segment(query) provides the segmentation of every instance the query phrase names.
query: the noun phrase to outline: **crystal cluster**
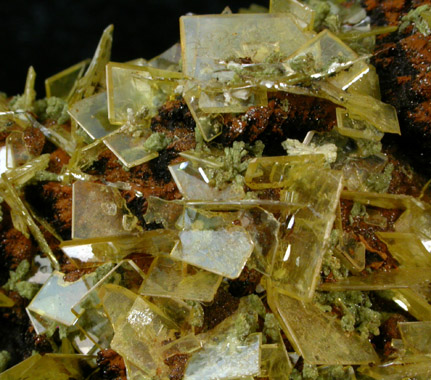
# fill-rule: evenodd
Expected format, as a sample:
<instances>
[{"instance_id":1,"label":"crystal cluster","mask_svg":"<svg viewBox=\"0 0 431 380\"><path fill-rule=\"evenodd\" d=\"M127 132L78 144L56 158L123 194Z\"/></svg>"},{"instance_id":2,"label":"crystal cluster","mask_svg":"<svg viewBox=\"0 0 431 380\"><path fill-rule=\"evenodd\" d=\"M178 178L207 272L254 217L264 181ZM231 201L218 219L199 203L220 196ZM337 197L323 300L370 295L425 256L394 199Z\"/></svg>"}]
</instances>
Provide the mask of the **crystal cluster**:
<instances>
[{"instance_id":1,"label":"crystal cluster","mask_svg":"<svg viewBox=\"0 0 431 380\"><path fill-rule=\"evenodd\" d=\"M0 194L9 208L14 228L27 237L33 236L51 269L43 276L33 276L33 282L42 286L25 309L37 334L47 334L54 325L64 332L59 353L33 356L0 374L0 379L84 379L85 368L95 367L95 354L111 348L123 357L128 379L169 379L171 358L184 357L183 379L287 379L308 368L324 379L355 379L355 371L375 379L428 378L431 374L431 308L428 284L431 280L431 206L423 199L409 195L388 193L393 166L380 148L384 133L400 133L396 110L379 99L378 79L367 55L352 43L392 29L371 27L361 6L332 1L324 20L317 2L302 3L296 0L272 0L268 12L235 14L226 9L221 15L183 16L180 20L181 42L153 60L138 59L125 63L110 62L113 27L105 29L93 59L81 62L46 80L47 99L56 97L66 104L71 123L44 123L35 116L34 69L29 70L25 90L17 106L0 97L0 119L3 125L13 125L5 144L6 165L1 167ZM336 104L336 127L330 132L308 134L303 142L291 139L279 144L288 153L274 156L255 145L238 142L224 148L217 139L223 132L225 117L268 106L268 93L275 92L321 98ZM179 196L163 200L149 189L136 188L135 184L94 175L90 169L104 151L109 150L128 172L154 159L182 139L179 134L168 137L152 130L152 124L163 104L184 98L196 126L195 149L178 149L177 159L167 167ZM46 180L72 186L71 239L66 240L25 201L25 186ZM379 320L366 293L384 294L387 303L403 307L412 320L398 323L400 339L392 339L395 354L383 364L363 326L349 320L362 315ZM251 272L260 278L251 292L239 298L235 309L209 328L206 312L222 293ZM27 151L23 132L28 128L37 128L52 143L71 157L58 174L49 171L49 154L35 155ZM46 234L52 234L70 265L84 274L74 281L68 280ZM388 254L371 245L350 226L360 220L378 231L375 238L387 247ZM129 209L124 194L145 200L146 215L137 215ZM393 266L383 270L369 265L371 253L392 259ZM9 291L24 286L17 270L7 284ZM0 307L13 308L14 300L0 292ZM342 303L352 294L360 296L365 306ZM402 215L390 224L385 213L396 210ZM350 204L350 223L341 213ZM378 323L371 333L378 335ZM97 379L95 372L87 379Z\"/></svg>"}]
</instances>

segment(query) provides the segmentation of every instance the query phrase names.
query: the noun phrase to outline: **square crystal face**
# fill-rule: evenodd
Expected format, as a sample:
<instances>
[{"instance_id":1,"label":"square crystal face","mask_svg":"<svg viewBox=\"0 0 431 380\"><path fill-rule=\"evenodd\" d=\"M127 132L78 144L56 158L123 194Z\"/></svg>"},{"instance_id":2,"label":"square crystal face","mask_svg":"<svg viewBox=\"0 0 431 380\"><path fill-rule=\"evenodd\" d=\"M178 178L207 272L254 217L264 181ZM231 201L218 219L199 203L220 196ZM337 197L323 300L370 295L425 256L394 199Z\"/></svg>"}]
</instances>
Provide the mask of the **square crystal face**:
<instances>
[{"instance_id":1,"label":"square crystal face","mask_svg":"<svg viewBox=\"0 0 431 380\"><path fill-rule=\"evenodd\" d=\"M73 184L72 211L72 239L84 239L106 237L128 235L132 233L132 229L130 226L130 221L133 217L125 206L125 202L116 188L100 184L82 181L78 181Z\"/></svg>"},{"instance_id":2,"label":"square crystal face","mask_svg":"<svg viewBox=\"0 0 431 380\"><path fill-rule=\"evenodd\" d=\"M72 66L46 79L45 81L46 97L57 97L62 99L67 100L74 89L76 81L82 76L90 61L91 60L87 59Z\"/></svg>"},{"instance_id":3,"label":"square crystal face","mask_svg":"<svg viewBox=\"0 0 431 380\"><path fill-rule=\"evenodd\" d=\"M277 53L286 57L290 55L307 41L308 37L301 29L290 14L276 13L278 14L238 14L195 16L184 16L180 18L180 28L183 57L183 71L185 76L204 81L221 78L232 79L234 72L226 67L226 61L244 58L249 58L255 63L261 63L272 54Z\"/></svg>"},{"instance_id":4,"label":"square crystal face","mask_svg":"<svg viewBox=\"0 0 431 380\"><path fill-rule=\"evenodd\" d=\"M179 237L180 241L172 251L171 256L175 259L180 260L214 273L233 279L239 276L253 250L254 245L247 231L241 227L232 227L215 230L184 230L179 233Z\"/></svg>"},{"instance_id":5,"label":"square crystal face","mask_svg":"<svg viewBox=\"0 0 431 380\"><path fill-rule=\"evenodd\" d=\"M210 185L209 180L205 172L206 168L198 165L194 165L189 161L178 164L168 166L169 170L179 190L185 199L196 200L202 200L213 201L242 199L245 195L242 189L228 184L227 187L222 190Z\"/></svg>"},{"instance_id":6,"label":"square crystal face","mask_svg":"<svg viewBox=\"0 0 431 380\"><path fill-rule=\"evenodd\" d=\"M108 135L119 128L111 123L108 118L107 93L103 92L84 99L72 105L69 111L70 116L85 130L92 139L99 139Z\"/></svg>"},{"instance_id":7,"label":"square crystal face","mask_svg":"<svg viewBox=\"0 0 431 380\"><path fill-rule=\"evenodd\" d=\"M64 274L55 270L48 280L43 286L28 306L28 310L41 316L41 317L50 319L68 326L72 325L76 319L76 315L72 313L71 309L84 295L87 292L91 285L89 282L91 278L82 278L74 282L66 282L63 280Z\"/></svg>"},{"instance_id":8,"label":"square crystal face","mask_svg":"<svg viewBox=\"0 0 431 380\"><path fill-rule=\"evenodd\" d=\"M252 334L244 341L240 341L234 337L220 337L220 339L213 338L213 340L205 343L203 349L193 354L188 363L184 377L185 380L217 379L230 379L241 378L248 376L258 375L260 373L261 355L261 343L262 337L260 333Z\"/></svg>"},{"instance_id":9,"label":"square crystal face","mask_svg":"<svg viewBox=\"0 0 431 380\"><path fill-rule=\"evenodd\" d=\"M140 290L140 294L145 295L161 297L169 297L187 300L192 300L204 302L211 302L221 282L222 277L217 275L166 257L159 257L154 260L146 279Z\"/></svg>"},{"instance_id":10,"label":"square crystal face","mask_svg":"<svg viewBox=\"0 0 431 380\"><path fill-rule=\"evenodd\" d=\"M168 71L150 67L135 66L131 65L111 62L107 66L107 78L108 106L109 120L114 124L123 124L128 120L129 108L134 116L139 113L143 113L150 117L154 116L158 108L163 105L173 93L178 84L177 80L182 77L182 73Z\"/></svg>"},{"instance_id":11,"label":"square crystal face","mask_svg":"<svg viewBox=\"0 0 431 380\"><path fill-rule=\"evenodd\" d=\"M158 157L158 152L149 152L144 149L143 145L148 136L141 137L130 135L127 124L114 133L104 138L103 142L128 169ZM151 133L149 129L147 133Z\"/></svg>"},{"instance_id":12,"label":"square crystal face","mask_svg":"<svg viewBox=\"0 0 431 380\"><path fill-rule=\"evenodd\" d=\"M375 141L380 141L384 135L384 133L378 130L367 122L363 120L352 118L346 110L341 108L336 108L337 125L336 130L342 135L347 136L353 138L360 138Z\"/></svg>"},{"instance_id":13,"label":"square crystal face","mask_svg":"<svg viewBox=\"0 0 431 380\"><path fill-rule=\"evenodd\" d=\"M328 79L328 82L343 90L347 89L353 83L358 80L369 71L367 64L362 61L354 62L359 58L357 54L339 39L326 29L305 44L289 58L289 63L294 72L296 68L298 60L304 60L309 68L311 77L315 75L329 75L338 71L336 75ZM341 70L342 66L354 61L346 70ZM303 67L301 63L300 69Z\"/></svg>"}]
</instances>

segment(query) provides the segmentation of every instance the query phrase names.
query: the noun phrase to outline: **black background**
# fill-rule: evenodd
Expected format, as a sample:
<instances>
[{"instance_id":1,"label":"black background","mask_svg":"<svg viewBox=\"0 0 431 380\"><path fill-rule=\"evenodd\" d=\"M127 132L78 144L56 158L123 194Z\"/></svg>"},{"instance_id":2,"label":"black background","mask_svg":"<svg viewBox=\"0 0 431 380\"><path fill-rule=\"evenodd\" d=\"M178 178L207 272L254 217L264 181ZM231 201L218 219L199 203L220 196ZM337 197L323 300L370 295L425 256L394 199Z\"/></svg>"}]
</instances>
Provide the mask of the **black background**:
<instances>
[{"instance_id":1,"label":"black background","mask_svg":"<svg viewBox=\"0 0 431 380\"><path fill-rule=\"evenodd\" d=\"M253 3L268 6L269 0L216 0L208 1L186 0L125 0L119 1L97 0L86 1L82 0L58 0L46 1L0 0L0 90L10 95L22 94L28 67L32 64L37 74L36 87L38 98L45 96L44 79L86 58L91 58L104 28L110 24L114 24L114 39L111 60L121 62L141 57L148 59L161 53L179 40L179 17L190 11L197 14L220 13L228 4L235 13L241 7L246 7Z\"/></svg>"}]
</instances>

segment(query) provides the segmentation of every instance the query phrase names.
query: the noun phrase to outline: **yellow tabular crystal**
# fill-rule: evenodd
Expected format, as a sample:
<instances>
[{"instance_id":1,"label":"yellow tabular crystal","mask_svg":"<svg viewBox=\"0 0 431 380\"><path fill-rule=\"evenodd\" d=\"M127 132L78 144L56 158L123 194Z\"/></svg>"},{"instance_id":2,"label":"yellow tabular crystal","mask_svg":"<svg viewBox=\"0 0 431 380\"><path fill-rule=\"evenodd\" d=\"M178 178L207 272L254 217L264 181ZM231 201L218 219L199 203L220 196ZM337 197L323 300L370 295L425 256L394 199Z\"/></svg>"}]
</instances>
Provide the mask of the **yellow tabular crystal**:
<instances>
[{"instance_id":1,"label":"yellow tabular crystal","mask_svg":"<svg viewBox=\"0 0 431 380\"><path fill-rule=\"evenodd\" d=\"M173 258L177 259L223 276L233 279L239 276L253 250L254 245L249 235L243 227L231 227L215 230L197 230L181 231L179 234L180 243L174 249L171 254Z\"/></svg>"},{"instance_id":2,"label":"yellow tabular crystal","mask_svg":"<svg viewBox=\"0 0 431 380\"><path fill-rule=\"evenodd\" d=\"M293 54L289 58L290 65L293 71L297 71L292 63L300 59L307 60L311 70L311 76L320 74L326 76L334 73L338 73L326 80L338 88L344 90L361 77L368 72L369 68L364 61L358 59L358 55L338 38L327 30L325 30L309 41ZM348 69L341 70L343 65L352 64Z\"/></svg>"},{"instance_id":3,"label":"yellow tabular crystal","mask_svg":"<svg viewBox=\"0 0 431 380\"><path fill-rule=\"evenodd\" d=\"M205 343L204 348L193 355L189 361L184 376L184 380L197 380L206 379L210 380L243 378L248 375L258 375L260 372L260 355L261 341L262 337L260 333L251 335L243 342L234 337L219 337L215 334Z\"/></svg>"},{"instance_id":4,"label":"yellow tabular crystal","mask_svg":"<svg viewBox=\"0 0 431 380\"><path fill-rule=\"evenodd\" d=\"M75 88L77 80L81 78L90 61L91 60L87 59L72 66L46 79L45 81L46 97L57 97L67 101L73 92Z\"/></svg>"},{"instance_id":5,"label":"yellow tabular crystal","mask_svg":"<svg viewBox=\"0 0 431 380\"><path fill-rule=\"evenodd\" d=\"M397 289L391 290L392 294L392 300L400 306L407 311L414 317L418 320L423 321L431 321L431 304L420 294L416 291L409 288L403 289Z\"/></svg>"},{"instance_id":6,"label":"yellow tabular crystal","mask_svg":"<svg viewBox=\"0 0 431 380\"><path fill-rule=\"evenodd\" d=\"M252 238L255 245L252 255L247 263L248 268L253 268L266 275L270 275L272 269L275 254L278 247L278 233L279 235L280 224L272 213L266 211L262 208L258 207L253 207L243 212L240 218L241 222L249 233Z\"/></svg>"},{"instance_id":7,"label":"yellow tabular crystal","mask_svg":"<svg viewBox=\"0 0 431 380\"><path fill-rule=\"evenodd\" d=\"M431 254L426 249L418 236L412 233L377 232L377 235L387 246L392 256L404 267L431 267Z\"/></svg>"},{"instance_id":8,"label":"yellow tabular crystal","mask_svg":"<svg viewBox=\"0 0 431 380\"><path fill-rule=\"evenodd\" d=\"M246 112L250 106L266 106L268 102L266 91L254 86L246 85L245 86L224 88L214 87L206 87L202 89L199 98L199 109L206 113L235 113Z\"/></svg>"},{"instance_id":9,"label":"yellow tabular crystal","mask_svg":"<svg viewBox=\"0 0 431 380\"><path fill-rule=\"evenodd\" d=\"M131 168L135 166L139 165L159 156L157 152L148 152L143 146L149 135L141 136L134 136L130 133L128 123L115 132L105 137L103 141L105 144L127 168Z\"/></svg>"},{"instance_id":10,"label":"yellow tabular crystal","mask_svg":"<svg viewBox=\"0 0 431 380\"><path fill-rule=\"evenodd\" d=\"M0 292L0 307L12 307L14 305L14 301L4 294Z\"/></svg>"},{"instance_id":11,"label":"yellow tabular crystal","mask_svg":"<svg viewBox=\"0 0 431 380\"><path fill-rule=\"evenodd\" d=\"M288 380L293 367L286 350L284 343L280 342L275 344L266 344L262 345L261 352L261 367L262 371L261 376L268 377L272 380Z\"/></svg>"},{"instance_id":12,"label":"yellow tabular crystal","mask_svg":"<svg viewBox=\"0 0 431 380\"><path fill-rule=\"evenodd\" d=\"M111 124L108 118L107 97L106 91L84 99L74 104L69 110L70 115L84 130L93 139L98 139L106 136L118 129L118 126Z\"/></svg>"},{"instance_id":13,"label":"yellow tabular crystal","mask_svg":"<svg viewBox=\"0 0 431 380\"><path fill-rule=\"evenodd\" d=\"M117 322L124 314L128 312L133 305L136 299L137 295L133 292L124 287L114 284L108 283L103 285L102 285L98 291L98 295L103 305L103 307L113 327L117 326Z\"/></svg>"},{"instance_id":14,"label":"yellow tabular crystal","mask_svg":"<svg viewBox=\"0 0 431 380\"><path fill-rule=\"evenodd\" d=\"M209 185L209 180L205 172L206 168L199 166L195 167L190 160L182 163L174 165L170 165L169 169L176 183L179 190L185 199L196 200L205 200L212 201L229 200L242 199L245 195L243 189L237 186L229 185L224 189L220 190L213 186Z\"/></svg>"},{"instance_id":15,"label":"yellow tabular crystal","mask_svg":"<svg viewBox=\"0 0 431 380\"><path fill-rule=\"evenodd\" d=\"M100 92L100 88L104 89L106 81L105 67L110 59L113 36L113 25L109 25L103 32L100 40L90 64L83 77L78 80L75 88L69 99L69 106L83 99L95 94L97 88Z\"/></svg>"},{"instance_id":16,"label":"yellow tabular crystal","mask_svg":"<svg viewBox=\"0 0 431 380\"><path fill-rule=\"evenodd\" d=\"M291 15L279 13L277 14L240 14L196 16L184 16L180 18L180 28L183 63L183 71L186 76L204 81L217 78L224 75L233 77L234 72L227 69L223 61L238 58L251 58L254 63L261 63L272 54L277 53L287 57L304 44L308 38L301 30Z\"/></svg>"},{"instance_id":17,"label":"yellow tabular crystal","mask_svg":"<svg viewBox=\"0 0 431 380\"><path fill-rule=\"evenodd\" d=\"M426 380L430 378L431 374L431 360L426 360L421 362L415 363L402 363L398 364L394 363L390 364L385 363L384 365L376 366L360 367L358 371L365 375L377 380L397 380L410 379L412 378L420 380Z\"/></svg>"},{"instance_id":18,"label":"yellow tabular crystal","mask_svg":"<svg viewBox=\"0 0 431 380\"><path fill-rule=\"evenodd\" d=\"M66 282L63 280L64 274L55 270L48 280L33 299L28 307L29 310L40 315L45 318L48 318L68 326L72 325L76 321L76 316L71 311L72 306L76 304L84 295L90 287L89 279L82 278L74 282Z\"/></svg>"},{"instance_id":19,"label":"yellow tabular crystal","mask_svg":"<svg viewBox=\"0 0 431 380\"><path fill-rule=\"evenodd\" d=\"M31 154L28 150L24 140L24 133L20 131L11 131L6 140L6 146L7 150L6 155L6 164L8 168L15 168L24 164L33 158Z\"/></svg>"},{"instance_id":20,"label":"yellow tabular crystal","mask_svg":"<svg viewBox=\"0 0 431 380\"><path fill-rule=\"evenodd\" d=\"M402 322L398 323L398 327L400 331L404 346L414 354L422 354L427 355L431 354L431 321L426 321L424 322Z\"/></svg>"},{"instance_id":21,"label":"yellow tabular crystal","mask_svg":"<svg viewBox=\"0 0 431 380\"><path fill-rule=\"evenodd\" d=\"M134 231L134 227L129 225L129 219L133 217L127 208L124 200L117 189L113 187L95 183L80 181L73 183L72 212L72 239L84 239L114 236L130 235Z\"/></svg>"},{"instance_id":22,"label":"yellow tabular crystal","mask_svg":"<svg viewBox=\"0 0 431 380\"><path fill-rule=\"evenodd\" d=\"M367 95L355 94L350 94L338 88L330 83L319 81L319 91L315 96L320 96L346 108L352 116L358 119L364 120L382 132L401 134L396 109L391 105L384 103L377 99Z\"/></svg>"},{"instance_id":23,"label":"yellow tabular crystal","mask_svg":"<svg viewBox=\"0 0 431 380\"><path fill-rule=\"evenodd\" d=\"M0 374L0 380L22 380L26 379L39 380L68 380L71 378L80 379L84 376L84 372L90 370L95 365L93 356L60 354L46 354L43 356L36 354L18 364L6 371Z\"/></svg>"},{"instance_id":24,"label":"yellow tabular crystal","mask_svg":"<svg viewBox=\"0 0 431 380\"><path fill-rule=\"evenodd\" d=\"M364 244L361 242L357 242L351 234L345 234L342 238L342 240L339 246L335 247L334 253L342 259L344 258L345 262L351 271L355 272L359 272L364 270L366 262L365 253L366 250Z\"/></svg>"},{"instance_id":25,"label":"yellow tabular crystal","mask_svg":"<svg viewBox=\"0 0 431 380\"><path fill-rule=\"evenodd\" d=\"M270 292L268 300L270 306L273 312L276 313L284 331L298 354L302 355L305 361L311 364L345 365L352 364L364 364L373 363L378 361L378 357L371 344L368 340L364 340L354 333L347 333L342 330L340 322L321 310L312 303L305 303L294 299L288 296L274 293L270 288L266 290Z\"/></svg>"},{"instance_id":26,"label":"yellow tabular crystal","mask_svg":"<svg viewBox=\"0 0 431 380\"><path fill-rule=\"evenodd\" d=\"M313 155L291 156L261 157L252 159L249 164L244 178L248 187L255 190L259 190L271 188L282 188L286 186L289 180L289 172L292 167L299 165L312 164L319 165L323 167L325 160L324 156L320 154Z\"/></svg>"},{"instance_id":27,"label":"yellow tabular crystal","mask_svg":"<svg viewBox=\"0 0 431 380\"><path fill-rule=\"evenodd\" d=\"M349 114L346 110L341 108L337 108L336 111L337 121L337 125L336 130L342 135L354 138L360 138L375 141L380 141L384 135L384 133L382 133L365 121L356 119L349 116Z\"/></svg>"},{"instance_id":28,"label":"yellow tabular crystal","mask_svg":"<svg viewBox=\"0 0 431 380\"><path fill-rule=\"evenodd\" d=\"M162 70L150 67L135 66L126 64L110 62L107 66L107 83L109 120L114 124L121 124L126 123L131 109L133 116L141 112L148 117L154 116L157 110L173 93L178 84L177 79L182 77L181 73Z\"/></svg>"},{"instance_id":29,"label":"yellow tabular crystal","mask_svg":"<svg viewBox=\"0 0 431 380\"><path fill-rule=\"evenodd\" d=\"M181 71L180 63L181 57L181 47L180 43L176 43L169 48L161 54L155 57L148 61L148 65L156 68L165 70L174 71Z\"/></svg>"},{"instance_id":30,"label":"yellow tabular crystal","mask_svg":"<svg viewBox=\"0 0 431 380\"><path fill-rule=\"evenodd\" d=\"M199 100L201 92L199 86L192 86L188 85L183 94L184 99L205 141L209 142L218 136L222 133L223 119L221 115L216 113L217 114L208 113L204 112L199 106Z\"/></svg>"},{"instance_id":31,"label":"yellow tabular crystal","mask_svg":"<svg viewBox=\"0 0 431 380\"><path fill-rule=\"evenodd\" d=\"M206 302L211 302L221 282L222 277L169 258L159 257L154 260L145 281L140 290L140 294L161 297L169 297Z\"/></svg>"},{"instance_id":32,"label":"yellow tabular crystal","mask_svg":"<svg viewBox=\"0 0 431 380\"><path fill-rule=\"evenodd\" d=\"M79 302L72 306L72 312L79 317L75 325L99 347L104 348L108 348L112 337L112 329L103 307L103 302L99 295L100 289L105 285L115 283L128 288L130 292L137 292L144 278L144 274L136 265L132 260L125 260L114 267L99 281L87 292L80 298ZM102 292L102 297L106 294ZM123 314L126 311L122 310Z\"/></svg>"},{"instance_id":33,"label":"yellow tabular crystal","mask_svg":"<svg viewBox=\"0 0 431 380\"><path fill-rule=\"evenodd\" d=\"M162 356L165 360L168 358L178 354L189 354L196 351L202 347L201 341L193 334L189 334L172 342L164 346L162 350Z\"/></svg>"},{"instance_id":34,"label":"yellow tabular crystal","mask_svg":"<svg viewBox=\"0 0 431 380\"><path fill-rule=\"evenodd\" d=\"M106 237L108 238L95 239L84 239L65 241L60 244L60 247L67 256L73 260L78 260L82 263L86 263L109 262L107 261L117 262L124 258L128 254L132 252L123 250L115 243L119 240L119 238Z\"/></svg>"},{"instance_id":35,"label":"yellow tabular crystal","mask_svg":"<svg viewBox=\"0 0 431 380\"><path fill-rule=\"evenodd\" d=\"M345 278L333 283L324 283L320 285L320 289L326 291L365 290L379 290L390 289L407 288L413 285L431 281L430 268L400 267L387 272L378 272L370 274L366 276L353 276Z\"/></svg>"},{"instance_id":36,"label":"yellow tabular crystal","mask_svg":"<svg viewBox=\"0 0 431 380\"><path fill-rule=\"evenodd\" d=\"M310 301L313 296L319 277L323 256L326 250L329 237L335 218L335 212L339 199L342 187L342 176L340 172L309 165L299 165L290 171L286 181L287 187L283 196L285 201L296 204L302 204L307 206L292 214L285 226L281 228L280 244L276 254L272 276L275 286L279 291L301 300Z\"/></svg>"},{"instance_id":37,"label":"yellow tabular crystal","mask_svg":"<svg viewBox=\"0 0 431 380\"><path fill-rule=\"evenodd\" d=\"M348 191L344 190L341 194L342 199L352 200L366 205L388 209L405 209L410 206L411 197L403 194L386 194L367 192L362 192Z\"/></svg>"},{"instance_id":38,"label":"yellow tabular crystal","mask_svg":"<svg viewBox=\"0 0 431 380\"><path fill-rule=\"evenodd\" d=\"M162 373L167 373L167 369L160 354L163 341L174 338L174 326L170 320L154 305L138 296L126 317L118 319L115 327L115 334L110 346L126 359L138 367L145 372L154 376L156 371Z\"/></svg>"},{"instance_id":39,"label":"yellow tabular crystal","mask_svg":"<svg viewBox=\"0 0 431 380\"><path fill-rule=\"evenodd\" d=\"M270 6L269 13L282 13L289 12L295 16L298 24L305 30L313 30L315 15L315 11L306 5L297 0L270 0Z\"/></svg>"}]
</instances>

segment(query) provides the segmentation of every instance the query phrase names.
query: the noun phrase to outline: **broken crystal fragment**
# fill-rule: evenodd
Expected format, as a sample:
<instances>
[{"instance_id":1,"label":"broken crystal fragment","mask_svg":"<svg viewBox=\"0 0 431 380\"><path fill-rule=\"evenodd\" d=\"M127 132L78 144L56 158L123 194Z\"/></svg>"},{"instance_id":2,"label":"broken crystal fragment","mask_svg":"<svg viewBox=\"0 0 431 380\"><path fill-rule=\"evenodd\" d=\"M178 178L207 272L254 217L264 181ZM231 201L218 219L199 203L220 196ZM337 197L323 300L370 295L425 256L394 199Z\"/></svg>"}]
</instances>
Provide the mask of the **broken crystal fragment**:
<instances>
[{"instance_id":1,"label":"broken crystal fragment","mask_svg":"<svg viewBox=\"0 0 431 380\"><path fill-rule=\"evenodd\" d=\"M102 138L108 135L118 129L118 126L111 124L108 118L107 97L106 91L95 95L84 99L74 104L68 111L70 115L93 140Z\"/></svg>"},{"instance_id":2,"label":"broken crystal fragment","mask_svg":"<svg viewBox=\"0 0 431 380\"><path fill-rule=\"evenodd\" d=\"M110 62L106 68L107 76L108 108L109 118L110 122L114 124L122 124L128 121L129 114L138 115L140 114L145 117L153 117L160 106L164 104L174 92L178 84L177 79L181 78L182 74L177 72L158 69L150 67L135 66L126 64Z\"/></svg>"},{"instance_id":3,"label":"broken crystal fragment","mask_svg":"<svg viewBox=\"0 0 431 380\"><path fill-rule=\"evenodd\" d=\"M221 282L222 277L215 274L194 267L187 264L164 257L158 257L153 262L146 279L140 290L140 294L145 295L163 297L168 297L205 302L211 302Z\"/></svg>"},{"instance_id":4,"label":"broken crystal fragment","mask_svg":"<svg viewBox=\"0 0 431 380\"><path fill-rule=\"evenodd\" d=\"M179 190L185 199L196 200L205 200L212 201L229 200L242 199L245 195L243 190L241 187L230 184L225 188L221 190L209 184L210 181L207 176L205 167L195 166L190 160L179 164L169 166L170 173L171 173Z\"/></svg>"},{"instance_id":5,"label":"broken crystal fragment","mask_svg":"<svg viewBox=\"0 0 431 380\"><path fill-rule=\"evenodd\" d=\"M38 314L44 318L48 318L68 326L72 325L75 321L76 317L71 311L72 306L76 304L84 295L90 287L89 278L82 278L74 282L66 282L63 280L64 274L55 270L48 280L36 295L28 306L28 310Z\"/></svg>"},{"instance_id":6,"label":"broken crystal fragment","mask_svg":"<svg viewBox=\"0 0 431 380\"><path fill-rule=\"evenodd\" d=\"M45 81L46 97L57 97L67 101L73 92L75 88L77 80L81 78L90 61L91 60L87 59L76 64L46 79Z\"/></svg>"},{"instance_id":7,"label":"broken crystal fragment","mask_svg":"<svg viewBox=\"0 0 431 380\"><path fill-rule=\"evenodd\" d=\"M171 254L172 257L214 273L233 279L239 276L253 250L254 244L246 230L242 227L232 227L215 230L186 230L179 233L180 242L176 245Z\"/></svg>"},{"instance_id":8,"label":"broken crystal fragment","mask_svg":"<svg viewBox=\"0 0 431 380\"><path fill-rule=\"evenodd\" d=\"M405 348L409 350L415 354L420 354L427 355L431 354L431 321L423 321L421 322L399 322L398 327L400 331L403 342Z\"/></svg>"},{"instance_id":9,"label":"broken crystal fragment","mask_svg":"<svg viewBox=\"0 0 431 380\"><path fill-rule=\"evenodd\" d=\"M183 57L183 71L185 76L205 81L222 77L231 79L235 73L226 67L226 61L244 58L249 58L256 63L264 62L271 54L276 53L286 57L290 55L307 41L308 36L302 32L290 14L276 13L278 14L239 14L196 16L184 16L180 18L180 28Z\"/></svg>"},{"instance_id":10,"label":"broken crystal fragment","mask_svg":"<svg viewBox=\"0 0 431 380\"><path fill-rule=\"evenodd\" d=\"M323 166L325 161L324 155L320 154L310 154L312 155L290 156L262 157L255 158L250 161L245 176L244 176L246 184L252 189L257 190L272 188L282 188L286 186L291 168L298 165L313 164Z\"/></svg>"},{"instance_id":11,"label":"broken crystal fragment","mask_svg":"<svg viewBox=\"0 0 431 380\"><path fill-rule=\"evenodd\" d=\"M311 302L307 303L296 300L288 296L276 293L271 289L266 289L269 293L268 302L273 312L277 315L283 329L298 354L302 355L305 361L311 364L345 365L354 364L363 364L374 363L378 361L378 357L371 344L368 340L361 339L356 333L346 333L342 328L340 322L327 313L324 312Z\"/></svg>"},{"instance_id":12,"label":"broken crystal fragment","mask_svg":"<svg viewBox=\"0 0 431 380\"><path fill-rule=\"evenodd\" d=\"M117 188L101 184L81 181L77 181L73 184L72 209L72 239L84 239L116 236L129 235L134 232L134 228L130 229L124 223L124 219L131 215L130 211L126 208L125 202Z\"/></svg>"},{"instance_id":13,"label":"broken crystal fragment","mask_svg":"<svg viewBox=\"0 0 431 380\"><path fill-rule=\"evenodd\" d=\"M404 267L400 267L387 272L377 272L369 274L366 276L352 276L345 278L333 283L323 283L320 285L320 289L326 291L366 290L379 290L390 289L407 288L413 285L431 281L430 268Z\"/></svg>"}]
</instances>

